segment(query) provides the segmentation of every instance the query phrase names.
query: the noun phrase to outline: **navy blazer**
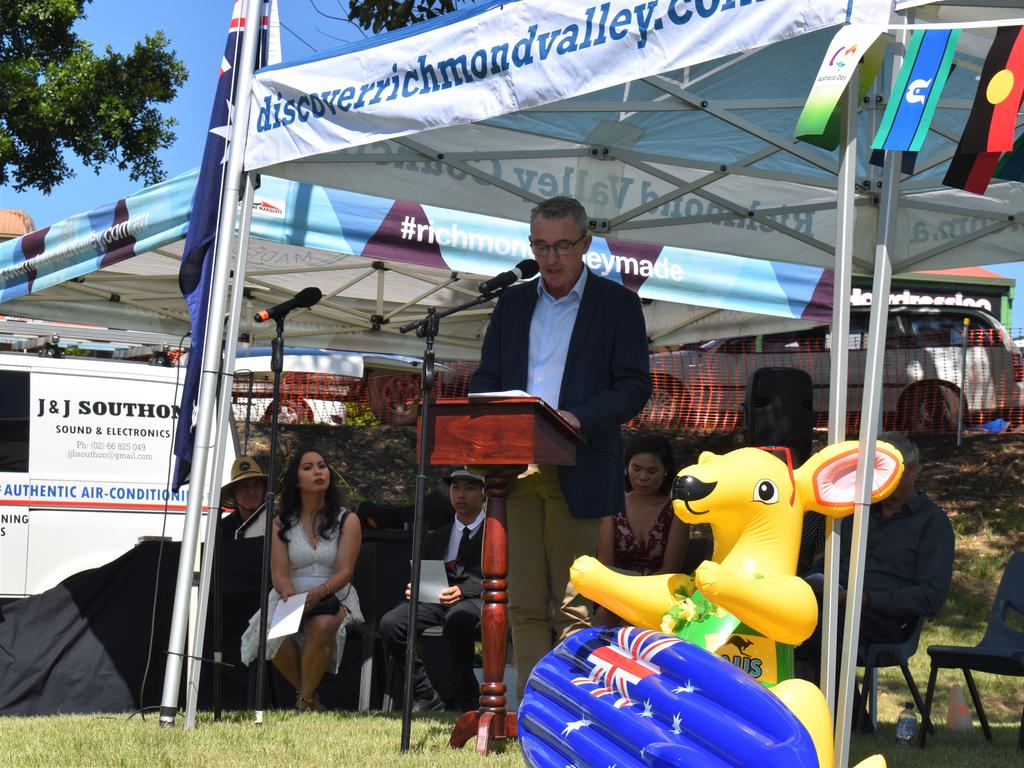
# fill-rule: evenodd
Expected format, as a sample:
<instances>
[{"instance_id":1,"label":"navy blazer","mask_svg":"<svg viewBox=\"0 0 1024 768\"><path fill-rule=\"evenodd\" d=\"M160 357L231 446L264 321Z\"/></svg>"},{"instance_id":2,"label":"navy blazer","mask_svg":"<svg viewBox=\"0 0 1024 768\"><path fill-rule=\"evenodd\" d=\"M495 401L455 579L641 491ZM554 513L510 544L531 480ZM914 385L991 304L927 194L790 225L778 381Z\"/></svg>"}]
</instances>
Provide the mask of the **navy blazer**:
<instances>
[{"instance_id":1,"label":"navy blazer","mask_svg":"<svg viewBox=\"0 0 1024 768\"><path fill-rule=\"evenodd\" d=\"M572 514L580 519L608 516L624 508L624 461L621 425L638 413L650 398L651 386L646 329L639 296L621 285L588 271L566 358L557 409L568 410L579 419L586 442L577 446L575 466L558 467L561 489ZM482 345L480 365L470 380L470 393L527 388L530 323L538 296L536 282L532 281L510 287L497 303Z\"/></svg>"}]
</instances>

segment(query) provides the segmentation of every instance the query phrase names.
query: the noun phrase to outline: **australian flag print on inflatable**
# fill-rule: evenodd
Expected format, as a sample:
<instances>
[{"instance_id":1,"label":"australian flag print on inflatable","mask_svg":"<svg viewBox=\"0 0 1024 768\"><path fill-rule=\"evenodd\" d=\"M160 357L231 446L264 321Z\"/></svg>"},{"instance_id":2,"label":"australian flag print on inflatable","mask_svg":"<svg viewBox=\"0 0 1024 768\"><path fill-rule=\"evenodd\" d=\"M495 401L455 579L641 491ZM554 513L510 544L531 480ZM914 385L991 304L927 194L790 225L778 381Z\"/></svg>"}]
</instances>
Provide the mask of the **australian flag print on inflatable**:
<instances>
[{"instance_id":1,"label":"australian flag print on inflatable","mask_svg":"<svg viewBox=\"0 0 1024 768\"><path fill-rule=\"evenodd\" d=\"M722 768L740 766L791 768L817 768L818 762L811 736L780 699L742 670L706 650L666 634L650 630L608 627L587 629L572 635L539 662L530 677L518 716L519 734L526 763L539 768L657 766L686 766L690 768Z\"/></svg>"}]
</instances>

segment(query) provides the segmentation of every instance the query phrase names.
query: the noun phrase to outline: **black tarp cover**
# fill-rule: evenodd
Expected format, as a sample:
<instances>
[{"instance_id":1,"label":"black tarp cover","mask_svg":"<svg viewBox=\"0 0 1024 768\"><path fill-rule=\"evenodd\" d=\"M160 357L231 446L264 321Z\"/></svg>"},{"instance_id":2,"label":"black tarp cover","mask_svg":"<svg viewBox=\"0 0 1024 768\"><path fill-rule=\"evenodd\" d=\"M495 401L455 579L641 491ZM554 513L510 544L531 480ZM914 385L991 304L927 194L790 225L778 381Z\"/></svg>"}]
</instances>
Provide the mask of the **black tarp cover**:
<instances>
[{"instance_id":1,"label":"black tarp cover","mask_svg":"<svg viewBox=\"0 0 1024 768\"><path fill-rule=\"evenodd\" d=\"M152 541L143 543L110 564L74 575L43 594L17 600L0 608L0 715L51 715L65 713L129 712L160 703L180 544ZM221 706L227 710L251 708L250 670L239 662L239 637L258 606L262 539L226 541L219 552L222 602L223 656ZM368 621L376 616L375 600L385 601L384 609L400 600L405 581L403 569L388 564L408 565L409 537L405 531L367 532L355 580ZM325 681L320 688L321 699L331 708L356 708L361 634L351 631L339 675ZM204 668L199 698L200 709L212 709L212 667ZM274 673L275 691L269 701L289 707L294 704L294 693ZM214 645L212 609L203 657L212 658ZM155 596L155 627L150 631ZM150 668L145 673L152 637Z\"/></svg>"}]
</instances>

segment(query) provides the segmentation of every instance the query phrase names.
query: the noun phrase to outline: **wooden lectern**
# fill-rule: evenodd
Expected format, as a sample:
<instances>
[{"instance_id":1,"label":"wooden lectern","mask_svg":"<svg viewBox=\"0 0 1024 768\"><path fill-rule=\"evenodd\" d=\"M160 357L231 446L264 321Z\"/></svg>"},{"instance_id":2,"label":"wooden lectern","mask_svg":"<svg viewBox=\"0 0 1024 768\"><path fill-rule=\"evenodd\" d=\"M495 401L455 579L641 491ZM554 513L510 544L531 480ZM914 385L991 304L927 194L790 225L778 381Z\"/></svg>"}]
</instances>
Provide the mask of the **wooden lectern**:
<instances>
[{"instance_id":1,"label":"wooden lectern","mask_svg":"<svg viewBox=\"0 0 1024 768\"><path fill-rule=\"evenodd\" d=\"M454 728L448 745L458 749L475 735L477 753L487 754L490 742L517 737L516 714L507 711L504 677L507 623L508 555L505 500L509 493L509 482L530 464L570 465L575 463L575 445L583 438L549 406L536 397L493 397L440 399L428 409L428 456L431 464L475 466L484 474L487 499L482 567L483 583L482 601L483 679L478 710L462 714Z\"/></svg>"}]
</instances>

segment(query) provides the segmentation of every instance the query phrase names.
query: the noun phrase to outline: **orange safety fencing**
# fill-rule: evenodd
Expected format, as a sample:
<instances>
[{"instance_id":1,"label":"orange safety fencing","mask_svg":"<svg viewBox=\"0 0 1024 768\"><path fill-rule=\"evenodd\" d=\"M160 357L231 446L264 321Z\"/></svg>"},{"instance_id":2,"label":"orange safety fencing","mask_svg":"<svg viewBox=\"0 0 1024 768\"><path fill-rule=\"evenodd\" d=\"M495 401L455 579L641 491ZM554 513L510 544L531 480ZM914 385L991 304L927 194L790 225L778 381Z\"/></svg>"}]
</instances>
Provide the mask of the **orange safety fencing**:
<instances>
[{"instance_id":1,"label":"orange safety fencing","mask_svg":"<svg viewBox=\"0 0 1024 768\"><path fill-rule=\"evenodd\" d=\"M882 409L884 428L913 432L955 432L960 413L966 430L1017 431L1024 429L1024 357L1003 329L969 330L965 346L959 333L951 340L949 332L888 337L883 360ZM742 427L747 384L753 372L762 367L793 367L811 374L816 428L825 429L828 423L831 358L827 329L817 328L794 333L716 341L651 354L653 395L642 411L627 426L707 432L731 431ZM365 425L414 423L421 385L418 373L376 376L363 378L317 374L287 373L283 375L280 422ZM851 334L847 396L847 435L857 434L868 344L866 334ZM235 419L270 422L271 382L238 379L233 388L233 408ZM441 360L436 370L434 398L465 396L476 363Z\"/></svg>"}]
</instances>

